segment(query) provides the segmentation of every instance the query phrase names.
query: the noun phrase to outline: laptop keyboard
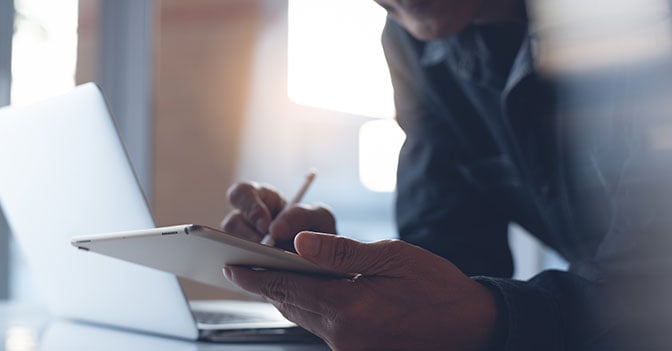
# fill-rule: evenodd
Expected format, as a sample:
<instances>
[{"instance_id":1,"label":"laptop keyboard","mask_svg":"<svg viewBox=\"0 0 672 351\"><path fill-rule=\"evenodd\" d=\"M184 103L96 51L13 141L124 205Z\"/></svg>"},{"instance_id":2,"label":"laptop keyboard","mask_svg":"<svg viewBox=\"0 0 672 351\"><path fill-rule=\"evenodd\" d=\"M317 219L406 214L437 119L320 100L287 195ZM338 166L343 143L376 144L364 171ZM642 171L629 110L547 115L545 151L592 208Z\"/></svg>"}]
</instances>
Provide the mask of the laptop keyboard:
<instances>
[{"instance_id":1,"label":"laptop keyboard","mask_svg":"<svg viewBox=\"0 0 672 351\"><path fill-rule=\"evenodd\" d=\"M267 321L269 320L256 316L222 312L215 312L193 311L195 318L198 323L214 325L231 323L260 322Z\"/></svg>"}]
</instances>

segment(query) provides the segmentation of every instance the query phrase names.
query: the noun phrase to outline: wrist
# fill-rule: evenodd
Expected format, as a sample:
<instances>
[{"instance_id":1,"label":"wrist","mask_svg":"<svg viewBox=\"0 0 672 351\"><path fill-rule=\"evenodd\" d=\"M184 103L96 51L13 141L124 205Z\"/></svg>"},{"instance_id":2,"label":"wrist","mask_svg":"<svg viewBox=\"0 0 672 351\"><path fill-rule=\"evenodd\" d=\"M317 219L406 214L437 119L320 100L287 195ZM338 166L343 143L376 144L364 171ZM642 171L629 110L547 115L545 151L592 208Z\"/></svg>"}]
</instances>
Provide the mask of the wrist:
<instances>
[{"instance_id":1,"label":"wrist","mask_svg":"<svg viewBox=\"0 0 672 351\"><path fill-rule=\"evenodd\" d=\"M447 323L442 325L440 331L452 330L447 334L443 334L446 338L441 344L450 346L450 350L469 351L475 351L496 350L496 337L499 331L498 324L499 314L495 294L486 286L473 279L465 277L467 285L461 291L461 295L451 302L449 307L450 311L445 315Z\"/></svg>"},{"instance_id":2,"label":"wrist","mask_svg":"<svg viewBox=\"0 0 672 351\"><path fill-rule=\"evenodd\" d=\"M472 280L476 283L481 286L482 290L487 291L489 296L484 310L486 310L484 320L489 322L483 337L484 342L476 350L503 350L508 336L508 315L504 298L498 288L492 285L487 277L473 277ZM494 315L487 312L494 312Z\"/></svg>"}]
</instances>

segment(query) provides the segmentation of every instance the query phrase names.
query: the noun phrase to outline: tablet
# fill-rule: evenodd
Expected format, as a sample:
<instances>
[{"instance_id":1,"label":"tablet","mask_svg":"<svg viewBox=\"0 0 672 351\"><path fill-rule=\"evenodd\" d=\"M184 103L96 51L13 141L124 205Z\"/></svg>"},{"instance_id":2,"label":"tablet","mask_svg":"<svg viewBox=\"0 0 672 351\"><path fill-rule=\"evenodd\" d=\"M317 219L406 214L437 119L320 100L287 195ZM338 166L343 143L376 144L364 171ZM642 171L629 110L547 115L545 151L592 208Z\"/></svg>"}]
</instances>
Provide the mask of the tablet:
<instances>
[{"instance_id":1,"label":"tablet","mask_svg":"<svg viewBox=\"0 0 672 351\"><path fill-rule=\"evenodd\" d=\"M94 252L160 270L213 286L229 289L236 288L223 276L223 268L227 265L247 266L259 269L268 269L340 276L344 275L325 270L297 255L291 252L242 239L206 226L189 224L150 229L72 237L71 244L81 250Z\"/></svg>"}]
</instances>

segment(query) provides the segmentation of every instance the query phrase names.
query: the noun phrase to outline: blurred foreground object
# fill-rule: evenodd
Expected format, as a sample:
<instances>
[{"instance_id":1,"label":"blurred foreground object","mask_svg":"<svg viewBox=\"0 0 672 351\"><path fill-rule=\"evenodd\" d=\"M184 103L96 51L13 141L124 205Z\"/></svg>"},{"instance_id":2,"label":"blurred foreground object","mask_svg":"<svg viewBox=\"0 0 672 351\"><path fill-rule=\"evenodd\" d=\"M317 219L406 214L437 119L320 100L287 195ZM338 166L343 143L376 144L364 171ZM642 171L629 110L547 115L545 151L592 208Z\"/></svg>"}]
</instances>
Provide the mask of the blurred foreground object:
<instances>
[{"instance_id":1,"label":"blurred foreground object","mask_svg":"<svg viewBox=\"0 0 672 351\"><path fill-rule=\"evenodd\" d=\"M669 3L663 0L613 1L596 0L590 2L571 0L559 2L540 0L529 3L534 19L531 30L535 38L534 52L538 70L555 86L557 98L556 114L552 120L558 137L554 145L559 161L558 176L566 186L564 214L570 224L564 230L573 231L589 238L599 236L606 238L595 248L594 261L575 264L583 274L603 283L598 306L591 306L604 324L614 326L606 337L617 349L642 349L663 350L672 347L672 337L669 332L672 327L672 259L672 128L672 32Z\"/></svg>"}]
</instances>

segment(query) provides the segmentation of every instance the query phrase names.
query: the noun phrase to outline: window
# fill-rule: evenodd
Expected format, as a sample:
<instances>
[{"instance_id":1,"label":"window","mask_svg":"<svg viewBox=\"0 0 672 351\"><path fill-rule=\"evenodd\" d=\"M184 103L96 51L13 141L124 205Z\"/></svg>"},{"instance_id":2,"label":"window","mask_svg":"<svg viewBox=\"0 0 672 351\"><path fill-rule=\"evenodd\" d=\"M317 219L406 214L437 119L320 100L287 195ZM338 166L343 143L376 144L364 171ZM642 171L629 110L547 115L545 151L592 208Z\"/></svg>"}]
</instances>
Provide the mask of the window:
<instances>
[{"instance_id":1,"label":"window","mask_svg":"<svg viewBox=\"0 0 672 351\"><path fill-rule=\"evenodd\" d=\"M397 157L405 136L394 120L393 91L380 40L386 16L385 11L372 1L352 0L289 0L288 17L288 96L295 103L344 113L343 118L347 118L347 114L371 117L359 126L358 151L359 182L370 192L387 193L394 191L396 184ZM510 239L516 258L516 278L530 277L543 266L563 266L555 256L541 251L540 244L517 226L511 225ZM367 213L365 217L352 226L363 233L390 230L381 225L365 226L376 216ZM380 198L379 206L384 207L389 198Z\"/></svg>"},{"instance_id":2,"label":"window","mask_svg":"<svg viewBox=\"0 0 672 351\"><path fill-rule=\"evenodd\" d=\"M350 0L290 0L288 14L289 27L288 58L288 95L294 103L362 116L388 119L363 123L359 135L359 171L361 183L369 190L379 192L390 192L394 190L396 181L397 156L405 135L391 119L394 115L393 91L380 40L386 17L385 11L372 1Z\"/></svg>"},{"instance_id":3,"label":"window","mask_svg":"<svg viewBox=\"0 0 672 351\"><path fill-rule=\"evenodd\" d=\"M74 87L77 49L78 0L45 1L41 0L15 0L15 30L12 42L12 64L11 105L23 105L65 92ZM27 269L13 241L11 245L10 298L30 300L35 299L35 290L28 278Z\"/></svg>"},{"instance_id":4,"label":"window","mask_svg":"<svg viewBox=\"0 0 672 351\"><path fill-rule=\"evenodd\" d=\"M288 96L296 103L364 116L391 118L395 115L392 97L392 88L380 40L386 16L385 11L372 1L352 0L290 0L288 12L289 33L288 48Z\"/></svg>"},{"instance_id":5,"label":"window","mask_svg":"<svg viewBox=\"0 0 672 351\"><path fill-rule=\"evenodd\" d=\"M78 0L45 1L35 0L16 0L16 21L12 55L12 77L11 100L12 105L23 105L65 92L74 87L77 49L77 34Z\"/></svg>"}]
</instances>

